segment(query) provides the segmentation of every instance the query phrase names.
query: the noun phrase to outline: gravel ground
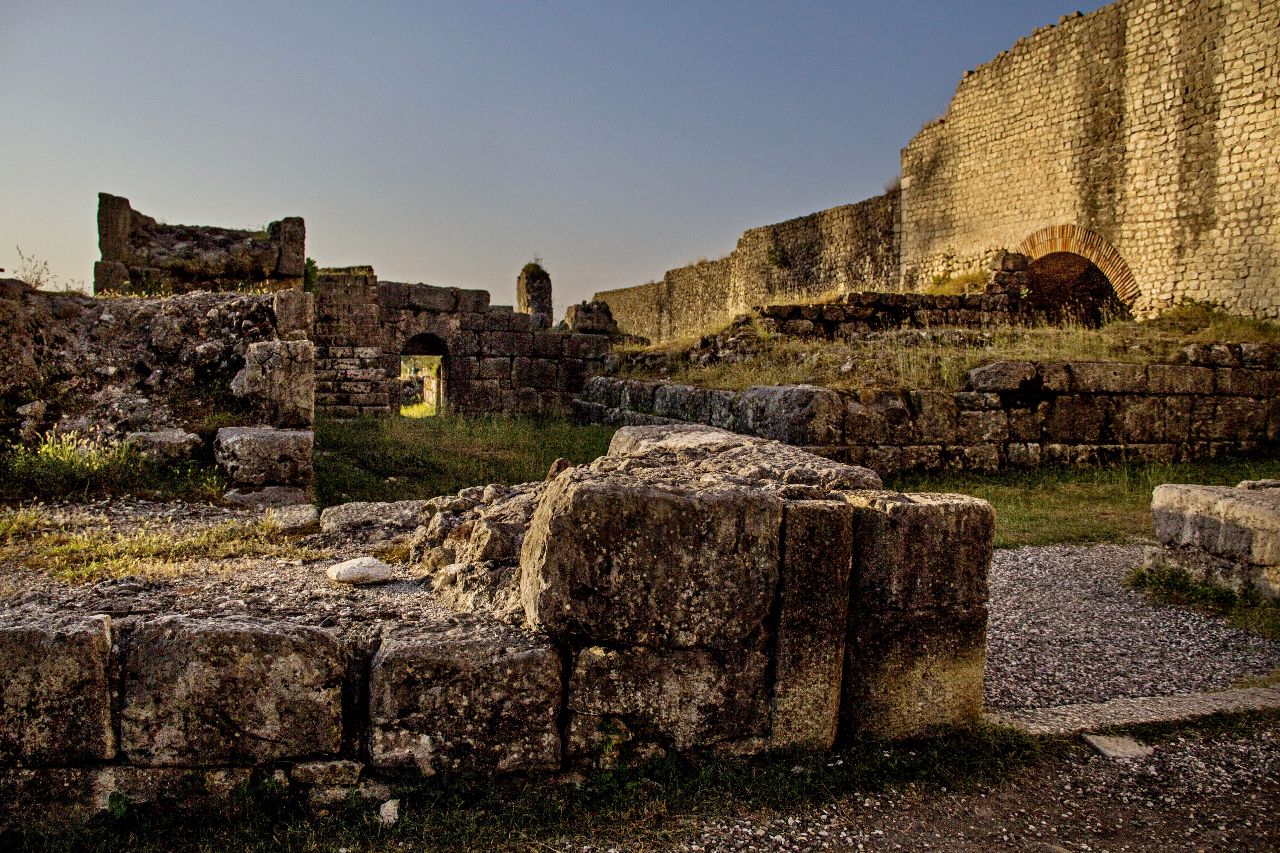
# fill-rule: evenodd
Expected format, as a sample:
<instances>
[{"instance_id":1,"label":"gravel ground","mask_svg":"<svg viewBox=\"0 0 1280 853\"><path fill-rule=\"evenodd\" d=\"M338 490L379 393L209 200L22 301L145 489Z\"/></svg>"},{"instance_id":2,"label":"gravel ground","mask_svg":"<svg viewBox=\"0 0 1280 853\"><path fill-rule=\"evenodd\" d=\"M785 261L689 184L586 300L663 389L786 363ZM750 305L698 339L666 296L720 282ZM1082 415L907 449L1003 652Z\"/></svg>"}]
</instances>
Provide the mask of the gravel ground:
<instances>
[{"instance_id":1,"label":"gravel ground","mask_svg":"<svg viewBox=\"0 0 1280 853\"><path fill-rule=\"evenodd\" d=\"M1226 626L1223 622L1175 607L1152 607L1141 594L1122 585L1123 576L1142 560L1142 546L1099 545L1031 547L997 551L992 570L985 698L989 707L1003 709L1033 708L1119 698L1194 693L1235 687L1243 679L1280 670L1280 644Z\"/></svg>"},{"instance_id":2,"label":"gravel ground","mask_svg":"<svg viewBox=\"0 0 1280 853\"><path fill-rule=\"evenodd\" d=\"M625 838L604 847L566 842L557 849L564 851L617 851L666 850L691 851L935 850L956 851L1087 851L1280 850L1280 723L1271 723L1251 732L1211 736L1189 733L1156 743L1153 756L1132 762L1107 759L1080 745L1061 758L1023 770L995 785L959 792L911 787L902 790L843 796L814 809L804 809L785 816L755 813L729 818L695 819L662 837Z\"/></svg>"}]
</instances>

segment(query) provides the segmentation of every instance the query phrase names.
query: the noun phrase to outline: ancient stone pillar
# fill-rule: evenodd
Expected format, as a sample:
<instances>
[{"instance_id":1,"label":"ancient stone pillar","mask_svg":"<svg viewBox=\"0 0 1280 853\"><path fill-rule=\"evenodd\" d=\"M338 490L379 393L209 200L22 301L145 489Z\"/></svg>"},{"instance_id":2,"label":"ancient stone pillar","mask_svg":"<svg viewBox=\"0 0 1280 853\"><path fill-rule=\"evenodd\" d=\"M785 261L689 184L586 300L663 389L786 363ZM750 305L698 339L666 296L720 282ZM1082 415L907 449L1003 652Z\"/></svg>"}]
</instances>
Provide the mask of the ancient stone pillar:
<instances>
[{"instance_id":1,"label":"ancient stone pillar","mask_svg":"<svg viewBox=\"0 0 1280 853\"><path fill-rule=\"evenodd\" d=\"M553 316L552 301L552 285L550 276L540 263L536 261L526 264L522 269L517 280L517 312L528 314L544 314L549 318Z\"/></svg>"}]
</instances>

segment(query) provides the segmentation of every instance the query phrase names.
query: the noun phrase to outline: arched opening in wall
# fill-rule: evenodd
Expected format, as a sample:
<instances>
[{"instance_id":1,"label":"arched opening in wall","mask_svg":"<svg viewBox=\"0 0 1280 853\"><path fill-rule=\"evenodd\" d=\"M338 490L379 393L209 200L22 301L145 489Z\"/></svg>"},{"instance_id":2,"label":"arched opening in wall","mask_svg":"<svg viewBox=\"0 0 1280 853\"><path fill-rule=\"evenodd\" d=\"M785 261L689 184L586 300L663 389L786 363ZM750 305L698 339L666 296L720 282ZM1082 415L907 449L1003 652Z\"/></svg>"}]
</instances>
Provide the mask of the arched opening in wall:
<instances>
[{"instance_id":1,"label":"arched opening in wall","mask_svg":"<svg viewBox=\"0 0 1280 853\"><path fill-rule=\"evenodd\" d=\"M1126 319L1129 315L1128 308L1118 297L1112 283L1104 272L1086 257L1066 250L1047 254L1033 261L1029 267L1026 303L1037 315L1052 323L1076 323L1095 328L1117 319Z\"/></svg>"},{"instance_id":2,"label":"arched opening in wall","mask_svg":"<svg viewBox=\"0 0 1280 853\"><path fill-rule=\"evenodd\" d=\"M432 334L420 334L409 338L401 349L399 385L399 412L402 416L419 418L436 416L444 410L447 398L447 347L442 339Z\"/></svg>"}]
</instances>

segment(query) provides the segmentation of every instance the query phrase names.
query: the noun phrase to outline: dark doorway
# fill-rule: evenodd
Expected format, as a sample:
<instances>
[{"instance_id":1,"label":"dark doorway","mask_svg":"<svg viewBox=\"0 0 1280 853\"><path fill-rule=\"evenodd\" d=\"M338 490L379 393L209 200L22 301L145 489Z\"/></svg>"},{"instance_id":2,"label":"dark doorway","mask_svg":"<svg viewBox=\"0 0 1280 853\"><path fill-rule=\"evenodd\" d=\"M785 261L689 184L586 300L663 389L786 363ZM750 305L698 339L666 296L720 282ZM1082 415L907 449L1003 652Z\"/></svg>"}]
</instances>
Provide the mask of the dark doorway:
<instances>
[{"instance_id":1,"label":"dark doorway","mask_svg":"<svg viewBox=\"0 0 1280 853\"><path fill-rule=\"evenodd\" d=\"M433 334L420 334L412 337L402 347L400 359L400 386L399 413L407 417L430 417L438 415L446 408L447 394L447 348L443 340Z\"/></svg>"},{"instance_id":2,"label":"dark doorway","mask_svg":"<svg viewBox=\"0 0 1280 853\"><path fill-rule=\"evenodd\" d=\"M1117 296L1111 282L1099 268L1085 257L1071 252L1054 252L1046 255L1032 262L1028 271L1028 286L1027 303L1031 310L1048 322L1057 323L1075 322L1090 327L1097 327L1117 319L1126 319L1130 316L1127 308Z\"/></svg>"}]
</instances>

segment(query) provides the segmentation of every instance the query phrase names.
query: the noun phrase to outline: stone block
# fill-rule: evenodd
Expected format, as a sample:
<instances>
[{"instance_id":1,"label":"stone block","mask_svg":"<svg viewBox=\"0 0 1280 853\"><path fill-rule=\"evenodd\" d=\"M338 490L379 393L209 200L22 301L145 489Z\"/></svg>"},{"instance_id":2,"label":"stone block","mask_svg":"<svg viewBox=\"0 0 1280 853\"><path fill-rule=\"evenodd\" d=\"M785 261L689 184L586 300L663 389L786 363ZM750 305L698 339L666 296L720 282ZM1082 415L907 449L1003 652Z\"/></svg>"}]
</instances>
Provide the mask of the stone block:
<instances>
[{"instance_id":1,"label":"stone block","mask_svg":"<svg viewBox=\"0 0 1280 853\"><path fill-rule=\"evenodd\" d=\"M413 284L407 286L406 301L408 307L421 311L427 311L441 313L452 313L458 310L458 290L451 288L436 287L423 284Z\"/></svg>"},{"instance_id":2,"label":"stone block","mask_svg":"<svg viewBox=\"0 0 1280 853\"><path fill-rule=\"evenodd\" d=\"M125 445L133 448L142 454L163 463L176 464L190 461L202 444L200 436L180 429L168 429L148 432L136 432L128 434L124 441Z\"/></svg>"},{"instance_id":3,"label":"stone block","mask_svg":"<svg viewBox=\"0 0 1280 853\"><path fill-rule=\"evenodd\" d=\"M312 464L313 432L303 430L279 430L272 428L229 427L218 430L214 445L216 461L233 484L254 486L273 485L300 485L310 483L313 475Z\"/></svg>"},{"instance_id":4,"label":"stone block","mask_svg":"<svg viewBox=\"0 0 1280 853\"><path fill-rule=\"evenodd\" d=\"M587 379L584 385L580 396L582 400L612 408L616 408L620 405L624 381L604 376L595 376Z\"/></svg>"},{"instance_id":5,"label":"stone block","mask_svg":"<svg viewBox=\"0 0 1280 853\"><path fill-rule=\"evenodd\" d=\"M840 394L832 390L804 385L790 386L753 387L741 393L736 402L734 431L776 440L795 445L838 445L842 443L845 413L845 403Z\"/></svg>"},{"instance_id":6,"label":"stone block","mask_svg":"<svg viewBox=\"0 0 1280 853\"><path fill-rule=\"evenodd\" d=\"M775 678L769 738L770 748L830 749L837 732L854 541L854 508L841 501L792 501L784 506L782 556L775 658Z\"/></svg>"},{"instance_id":7,"label":"stone block","mask_svg":"<svg viewBox=\"0 0 1280 853\"><path fill-rule=\"evenodd\" d=\"M283 339L291 339L300 337L311 338L315 320L314 294L292 289L277 290L273 295L273 309L276 319L276 328L278 336Z\"/></svg>"},{"instance_id":8,"label":"stone block","mask_svg":"<svg viewBox=\"0 0 1280 853\"><path fill-rule=\"evenodd\" d=\"M457 289L456 294L457 306L456 310L461 313L468 314L481 315L488 310L490 303L490 293L486 290L467 290ZM481 324L473 328L482 328Z\"/></svg>"},{"instance_id":9,"label":"stone block","mask_svg":"<svg viewBox=\"0 0 1280 853\"><path fill-rule=\"evenodd\" d=\"M565 340L564 351L566 356L590 360L603 358L610 353L612 346L612 339L606 335L584 334L572 334Z\"/></svg>"},{"instance_id":10,"label":"stone block","mask_svg":"<svg viewBox=\"0 0 1280 853\"><path fill-rule=\"evenodd\" d=\"M1074 390L1078 393L1103 393L1107 394L1124 393L1145 393L1147 389L1147 377L1145 365L1110 362L1076 362L1071 365Z\"/></svg>"},{"instance_id":11,"label":"stone block","mask_svg":"<svg viewBox=\"0 0 1280 853\"><path fill-rule=\"evenodd\" d=\"M1049 402L1044 418L1043 433L1046 442L1063 444L1096 443L1102 439L1105 417L1105 410L1094 397L1070 395L1058 397Z\"/></svg>"},{"instance_id":12,"label":"stone block","mask_svg":"<svg viewBox=\"0 0 1280 853\"><path fill-rule=\"evenodd\" d=\"M656 486L626 474L579 470L559 476L547 489L535 513L521 553L521 592L528 622L557 638L582 637L594 642L732 649L760 630L769 611L777 581L781 501L761 493L718 483Z\"/></svg>"},{"instance_id":13,"label":"stone block","mask_svg":"<svg viewBox=\"0 0 1280 853\"><path fill-rule=\"evenodd\" d=\"M1266 422L1267 414L1265 402L1247 397L1219 397L1216 402L1213 419L1210 429L1210 439L1225 441L1255 441L1263 439L1266 433Z\"/></svg>"},{"instance_id":14,"label":"stone block","mask_svg":"<svg viewBox=\"0 0 1280 853\"><path fill-rule=\"evenodd\" d=\"M386 541L398 536L410 534L428 520L430 513L429 503L424 500L405 500L393 502L350 502L329 507L323 510L319 519L321 530L326 534L345 539L358 538L364 541Z\"/></svg>"},{"instance_id":15,"label":"stone block","mask_svg":"<svg viewBox=\"0 0 1280 853\"><path fill-rule=\"evenodd\" d=\"M1221 368L1213 371L1215 379L1214 385L1216 393L1223 395L1230 395L1254 397L1270 397L1280 394L1280 373L1268 370L1256 370L1240 368Z\"/></svg>"},{"instance_id":16,"label":"stone block","mask_svg":"<svg viewBox=\"0 0 1280 853\"><path fill-rule=\"evenodd\" d=\"M883 444L887 431L883 413L854 399L850 398L846 403L843 427L844 441L847 445L874 447Z\"/></svg>"},{"instance_id":17,"label":"stone block","mask_svg":"<svg viewBox=\"0 0 1280 853\"><path fill-rule=\"evenodd\" d=\"M0 765L61 766L113 759L117 748L112 715L112 628L109 618L29 620L11 614L0 621L0 668L5 673L0 691Z\"/></svg>"},{"instance_id":18,"label":"stone block","mask_svg":"<svg viewBox=\"0 0 1280 853\"><path fill-rule=\"evenodd\" d=\"M952 444L956 439L957 407L952 393L945 391L911 391L909 397L911 410L914 414L916 440L926 443ZM846 418L846 429L849 423Z\"/></svg>"},{"instance_id":19,"label":"stone block","mask_svg":"<svg viewBox=\"0 0 1280 853\"><path fill-rule=\"evenodd\" d=\"M307 340L254 342L247 347L244 367L231 382L231 391L251 406L255 418L264 425L280 427L309 428L314 422L315 386L315 353L313 344Z\"/></svg>"},{"instance_id":20,"label":"stone block","mask_svg":"<svg viewBox=\"0 0 1280 853\"><path fill-rule=\"evenodd\" d=\"M558 367L555 361L544 359L534 359L522 357L518 357L513 361L511 379L513 386L540 389L555 389L558 379Z\"/></svg>"},{"instance_id":21,"label":"stone block","mask_svg":"<svg viewBox=\"0 0 1280 853\"><path fill-rule=\"evenodd\" d=\"M1162 398L1147 396L1118 396L1112 401L1113 409L1104 436L1104 440L1120 443L1142 443L1161 442L1165 440L1165 431L1164 427L1166 407Z\"/></svg>"},{"instance_id":22,"label":"stone block","mask_svg":"<svg viewBox=\"0 0 1280 853\"><path fill-rule=\"evenodd\" d=\"M475 379L510 379L512 372L512 359L504 357L482 357L479 361Z\"/></svg>"},{"instance_id":23,"label":"stone block","mask_svg":"<svg viewBox=\"0 0 1280 853\"><path fill-rule=\"evenodd\" d=\"M1165 394L1182 395L1199 394L1203 395L1212 394L1214 390L1214 372L1211 368L1183 365L1161 364L1148 365L1148 380L1150 392L1154 394Z\"/></svg>"},{"instance_id":24,"label":"stone block","mask_svg":"<svg viewBox=\"0 0 1280 853\"><path fill-rule=\"evenodd\" d=\"M570 714L568 753L574 763L608 767L653 755L653 750L669 747L682 751L705 749L746 741L760 751L768 729L769 711L766 685L767 657L756 648L740 648L721 654L703 649L602 648L589 646L577 654L569 684L568 707Z\"/></svg>"},{"instance_id":25,"label":"stone block","mask_svg":"<svg viewBox=\"0 0 1280 853\"><path fill-rule=\"evenodd\" d=\"M1044 391L1052 393L1063 394L1070 393L1072 389L1071 367L1068 363L1054 362L1040 364L1039 373Z\"/></svg>"},{"instance_id":26,"label":"stone block","mask_svg":"<svg viewBox=\"0 0 1280 853\"><path fill-rule=\"evenodd\" d=\"M553 770L559 768L561 741L557 720L561 705L561 660L553 647L528 635L494 623L474 623L455 628L447 622L437 626L427 624L399 630L384 642L372 661L369 691L369 754L371 766L382 769L414 768L427 775L442 773L506 773Z\"/></svg>"},{"instance_id":27,"label":"stone block","mask_svg":"<svg viewBox=\"0 0 1280 853\"><path fill-rule=\"evenodd\" d=\"M553 331L541 331L534 333L532 355L538 358L545 358L558 359L564 354L565 342L569 336L564 333Z\"/></svg>"},{"instance_id":28,"label":"stone block","mask_svg":"<svg viewBox=\"0 0 1280 853\"><path fill-rule=\"evenodd\" d=\"M1009 436L1008 415L1002 410L986 410L984 411L962 411L958 413L955 434L955 443L969 445L1005 442Z\"/></svg>"},{"instance_id":29,"label":"stone block","mask_svg":"<svg viewBox=\"0 0 1280 853\"><path fill-rule=\"evenodd\" d=\"M305 274L305 221L300 217L287 217L277 222L272 222L269 227L269 235L272 240L279 243L279 259L275 271L278 277L293 278L302 278Z\"/></svg>"},{"instance_id":30,"label":"stone block","mask_svg":"<svg viewBox=\"0 0 1280 853\"><path fill-rule=\"evenodd\" d=\"M342 699L345 665L338 641L321 629L251 618L204 620L169 615L140 626L131 634L125 656L121 725L121 749L132 763L145 765L252 764L275 760L337 754L342 745Z\"/></svg>"},{"instance_id":31,"label":"stone block","mask_svg":"<svg viewBox=\"0 0 1280 853\"><path fill-rule=\"evenodd\" d=\"M1157 540L1164 545L1201 550L1221 558L1266 566L1280 566L1280 489L1254 490L1215 486L1164 484L1153 491L1152 508Z\"/></svg>"},{"instance_id":32,"label":"stone block","mask_svg":"<svg viewBox=\"0 0 1280 853\"><path fill-rule=\"evenodd\" d=\"M971 390L979 392L1015 392L1023 390L1033 383L1038 375L1036 365L1028 361L1000 361L971 369L966 376L966 384Z\"/></svg>"},{"instance_id":33,"label":"stone block","mask_svg":"<svg viewBox=\"0 0 1280 853\"><path fill-rule=\"evenodd\" d=\"M618 408L625 410L640 413L651 413L653 409L656 390L664 383L648 382L637 380L623 380L619 396Z\"/></svg>"}]
</instances>

